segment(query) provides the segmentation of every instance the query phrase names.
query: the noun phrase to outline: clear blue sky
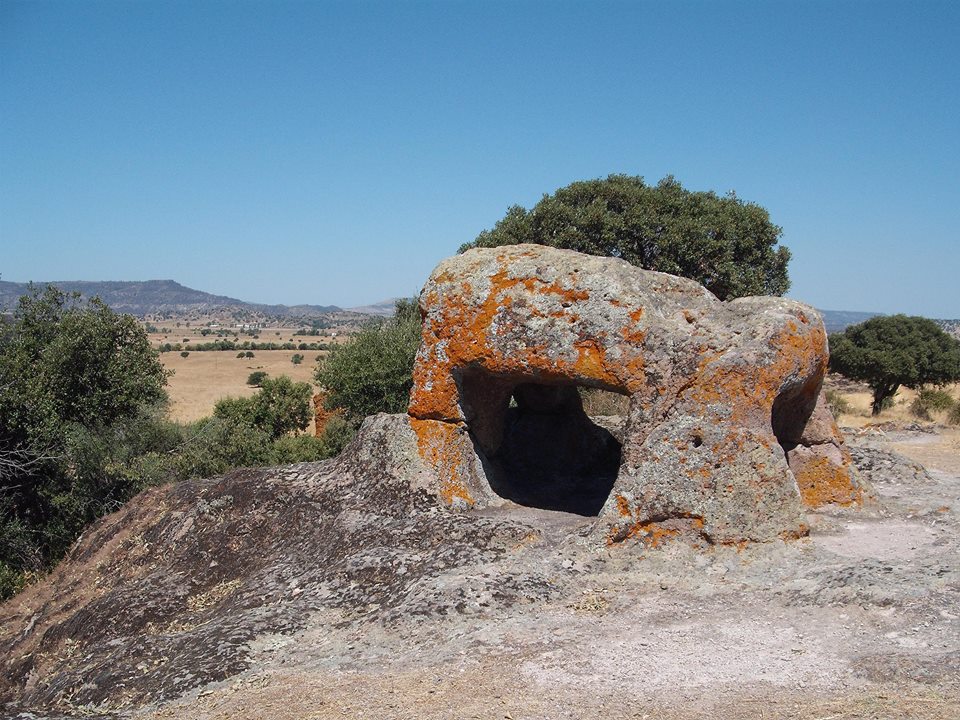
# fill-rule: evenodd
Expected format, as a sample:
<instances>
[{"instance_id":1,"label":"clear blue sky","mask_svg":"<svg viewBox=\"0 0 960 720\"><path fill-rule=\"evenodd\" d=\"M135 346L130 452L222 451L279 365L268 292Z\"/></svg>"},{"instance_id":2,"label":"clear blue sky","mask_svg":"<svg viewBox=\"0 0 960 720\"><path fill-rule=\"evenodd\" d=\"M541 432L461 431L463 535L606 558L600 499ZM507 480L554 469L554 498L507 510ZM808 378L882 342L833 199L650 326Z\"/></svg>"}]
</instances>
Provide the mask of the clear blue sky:
<instances>
[{"instance_id":1,"label":"clear blue sky","mask_svg":"<svg viewBox=\"0 0 960 720\"><path fill-rule=\"evenodd\" d=\"M0 6L0 274L4 280L173 278L191 287L252 301L354 305L417 292L434 265L518 203L527 207L568 182L615 173L640 174L652 183L671 173L689 189L728 191L767 207L793 253L791 296L824 308L960 317L960 2L413 2L2 2Z\"/></svg>"}]
</instances>

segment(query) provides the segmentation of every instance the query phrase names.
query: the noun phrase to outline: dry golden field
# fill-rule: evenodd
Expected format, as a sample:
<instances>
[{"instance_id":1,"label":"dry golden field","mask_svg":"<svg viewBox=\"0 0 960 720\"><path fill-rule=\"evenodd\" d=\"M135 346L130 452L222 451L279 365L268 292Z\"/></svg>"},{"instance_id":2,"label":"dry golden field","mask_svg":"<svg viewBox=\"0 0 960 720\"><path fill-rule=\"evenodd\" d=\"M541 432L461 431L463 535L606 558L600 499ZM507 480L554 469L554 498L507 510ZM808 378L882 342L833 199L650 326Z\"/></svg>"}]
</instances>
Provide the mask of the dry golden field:
<instances>
[{"instance_id":1,"label":"dry golden field","mask_svg":"<svg viewBox=\"0 0 960 720\"><path fill-rule=\"evenodd\" d=\"M270 351L254 351L255 358L237 358L238 351L214 351L192 352L185 358L178 352L163 352L160 357L165 368L174 370L174 375L168 380L168 391L171 401L169 415L171 419L184 422L194 421L211 414L215 404L220 398L252 395L257 390L245 384L249 374L257 370L264 370L272 377L286 375L297 381L303 381L311 383L317 356L325 353L321 351L274 350ZM298 353L305 357L300 366L291 363L291 357Z\"/></svg>"},{"instance_id":2,"label":"dry golden field","mask_svg":"<svg viewBox=\"0 0 960 720\"><path fill-rule=\"evenodd\" d=\"M914 416L910 411L910 405L917 396L917 392L908 388L900 388L895 397L893 407L883 411L877 416L871 416L872 394L868 387L861 383L854 383L834 375L829 375L825 384L825 389L837 391L851 406L850 412L842 414L838 420L840 425L857 428L885 423L906 424L915 422L930 423ZM960 401L960 382L943 388L956 400ZM944 423L946 419L946 413L932 413L933 422Z\"/></svg>"}]
</instances>

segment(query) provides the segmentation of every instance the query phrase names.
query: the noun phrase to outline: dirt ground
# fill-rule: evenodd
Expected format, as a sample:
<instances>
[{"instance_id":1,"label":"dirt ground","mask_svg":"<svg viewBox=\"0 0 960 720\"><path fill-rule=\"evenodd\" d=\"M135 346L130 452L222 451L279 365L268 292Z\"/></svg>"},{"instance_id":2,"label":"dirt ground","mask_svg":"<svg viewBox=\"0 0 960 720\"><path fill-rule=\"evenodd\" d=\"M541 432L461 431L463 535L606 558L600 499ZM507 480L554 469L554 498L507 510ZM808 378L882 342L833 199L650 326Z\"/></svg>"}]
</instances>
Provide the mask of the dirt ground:
<instances>
[{"instance_id":1,"label":"dirt ground","mask_svg":"<svg viewBox=\"0 0 960 720\"><path fill-rule=\"evenodd\" d=\"M169 379L167 388L171 401L169 415L171 419L183 422L191 422L210 415L217 401L225 397L251 396L257 389L247 385L246 381L251 372L264 370L272 377L286 375L297 381L312 383L316 358L324 351L296 351L276 350L271 351L254 351L255 358L237 358L238 351L214 351L192 352L185 359L177 352L162 353L160 357L165 368L174 370L174 375ZM290 358L298 353L304 356L303 362L297 366L292 363Z\"/></svg>"}]
</instances>

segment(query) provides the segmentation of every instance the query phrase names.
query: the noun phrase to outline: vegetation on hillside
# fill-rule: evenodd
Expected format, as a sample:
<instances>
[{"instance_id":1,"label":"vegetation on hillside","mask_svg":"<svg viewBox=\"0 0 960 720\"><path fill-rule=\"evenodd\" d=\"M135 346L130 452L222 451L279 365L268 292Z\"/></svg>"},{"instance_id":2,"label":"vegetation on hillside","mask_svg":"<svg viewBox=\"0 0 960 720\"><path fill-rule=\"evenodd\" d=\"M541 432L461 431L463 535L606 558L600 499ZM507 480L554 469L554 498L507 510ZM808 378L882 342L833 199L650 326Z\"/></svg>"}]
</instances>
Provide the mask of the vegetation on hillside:
<instances>
[{"instance_id":1,"label":"vegetation on hillside","mask_svg":"<svg viewBox=\"0 0 960 720\"><path fill-rule=\"evenodd\" d=\"M187 424L172 423L165 418L167 375L140 324L130 316L116 314L97 299L86 301L49 287L23 296L10 324L0 325L0 599L6 598L58 560L88 524L119 507L138 491L159 483L222 473L235 467L277 464L323 459L339 452L348 437L342 421L332 423L323 438L292 434L303 430L311 419L311 386L282 377L262 380L254 397L222 401L213 417Z\"/></svg>"},{"instance_id":2,"label":"vegetation on hillside","mask_svg":"<svg viewBox=\"0 0 960 720\"><path fill-rule=\"evenodd\" d=\"M639 267L695 279L722 300L751 295L781 295L790 288L787 270L790 254L786 247L777 245L782 232L762 206L740 200L732 193L723 198L712 192L691 192L669 175L654 186L647 185L641 177L612 174L606 178L576 182L542 198L530 211L513 205L492 230L484 230L473 242L460 247L461 252L471 248L534 243L592 254L620 258Z\"/></svg>"},{"instance_id":3,"label":"vegetation on hillside","mask_svg":"<svg viewBox=\"0 0 960 720\"><path fill-rule=\"evenodd\" d=\"M960 343L941 329L935 321L915 316L896 315L872 318L830 337L830 368L851 379L868 383L873 393L872 414L878 415L901 386L918 389L925 385L942 385L960 380Z\"/></svg>"},{"instance_id":4,"label":"vegetation on hillside","mask_svg":"<svg viewBox=\"0 0 960 720\"><path fill-rule=\"evenodd\" d=\"M233 351L237 350L254 351L279 350L322 351L330 349L330 345L326 343L314 342L307 343L279 342L263 342L247 341L239 342L231 340L216 340L203 343L163 343L158 348L160 352L177 352L182 350L199 352L216 351Z\"/></svg>"}]
</instances>

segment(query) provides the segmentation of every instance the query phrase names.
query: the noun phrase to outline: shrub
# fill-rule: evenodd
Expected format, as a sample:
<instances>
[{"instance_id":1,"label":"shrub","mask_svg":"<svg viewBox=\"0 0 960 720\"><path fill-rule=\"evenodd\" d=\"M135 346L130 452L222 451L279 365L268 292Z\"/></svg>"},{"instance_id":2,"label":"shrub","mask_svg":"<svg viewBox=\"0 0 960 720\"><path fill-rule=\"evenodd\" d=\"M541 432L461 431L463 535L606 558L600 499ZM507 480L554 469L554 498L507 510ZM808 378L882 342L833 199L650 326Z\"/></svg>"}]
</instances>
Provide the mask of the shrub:
<instances>
[{"instance_id":1,"label":"shrub","mask_svg":"<svg viewBox=\"0 0 960 720\"><path fill-rule=\"evenodd\" d=\"M298 353L291 356L291 362L295 365L301 364L304 358L303 354Z\"/></svg>"},{"instance_id":2,"label":"shrub","mask_svg":"<svg viewBox=\"0 0 960 720\"><path fill-rule=\"evenodd\" d=\"M186 358L189 356L190 352L188 351L183 351L179 354L182 358Z\"/></svg>"},{"instance_id":3,"label":"shrub","mask_svg":"<svg viewBox=\"0 0 960 720\"><path fill-rule=\"evenodd\" d=\"M271 449L271 463L279 465L323 460L331 456L327 444L321 438L317 438L310 435L285 435L275 441Z\"/></svg>"},{"instance_id":4,"label":"shrub","mask_svg":"<svg viewBox=\"0 0 960 720\"><path fill-rule=\"evenodd\" d=\"M836 420L840 419L841 415L852 413L852 407L849 402L838 391L832 390L825 390L825 397L828 408Z\"/></svg>"},{"instance_id":5,"label":"shrub","mask_svg":"<svg viewBox=\"0 0 960 720\"><path fill-rule=\"evenodd\" d=\"M960 425L960 402L956 402L950 411L947 417L947 421L952 424L956 425Z\"/></svg>"},{"instance_id":6,"label":"shrub","mask_svg":"<svg viewBox=\"0 0 960 720\"><path fill-rule=\"evenodd\" d=\"M262 382L268 377L268 373L264 371L254 371L247 376L246 384L253 387L257 387L261 386Z\"/></svg>"},{"instance_id":7,"label":"shrub","mask_svg":"<svg viewBox=\"0 0 960 720\"><path fill-rule=\"evenodd\" d=\"M357 433L356 427L338 415L335 415L328 420L323 433L320 438L324 445L326 457L332 457L340 454L345 447L353 440Z\"/></svg>"},{"instance_id":8,"label":"shrub","mask_svg":"<svg viewBox=\"0 0 960 720\"><path fill-rule=\"evenodd\" d=\"M924 420L932 420L932 412L938 412L949 411L955 406L956 402L949 393L941 389L922 388L910 406L910 411L914 416Z\"/></svg>"},{"instance_id":9,"label":"shrub","mask_svg":"<svg viewBox=\"0 0 960 720\"><path fill-rule=\"evenodd\" d=\"M0 598L16 590L19 583L31 573L47 570L66 550L88 523L115 509L142 486L126 462L143 446L139 434L165 402L166 373L141 324L129 316L116 314L96 298L87 302L49 287L43 292L33 288L20 301L11 324L0 331L0 488Z\"/></svg>"},{"instance_id":10,"label":"shrub","mask_svg":"<svg viewBox=\"0 0 960 720\"><path fill-rule=\"evenodd\" d=\"M421 321L416 301L411 299L398 301L395 316L387 321L375 321L367 325L345 344L333 347L317 368L315 378L326 391L326 405L328 409L342 408L348 422L355 426L365 417L379 412L400 413L406 410L412 385L412 369L420 338Z\"/></svg>"},{"instance_id":11,"label":"shrub","mask_svg":"<svg viewBox=\"0 0 960 720\"><path fill-rule=\"evenodd\" d=\"M267 433L271 439L276 439L290 432L301 431L307 427L312 417L310 402L312 393L310 385L302 382L296 383L285 375L272 379L264 377L261 382L259 392L249 398L226 398L217 402L214 411L214 416L238 425L246 425Z\"/></svg>"},{"instance_id":12,"label":"shrub","mask_svg":"<svg viewBox=\"0 0 960 720\"><path fill-rule=\"evenodd\" d=\"M253 352L248 350L244 353L244 357L247 358L254 358L255 356Z\"/></svg>"}]
</instances>

